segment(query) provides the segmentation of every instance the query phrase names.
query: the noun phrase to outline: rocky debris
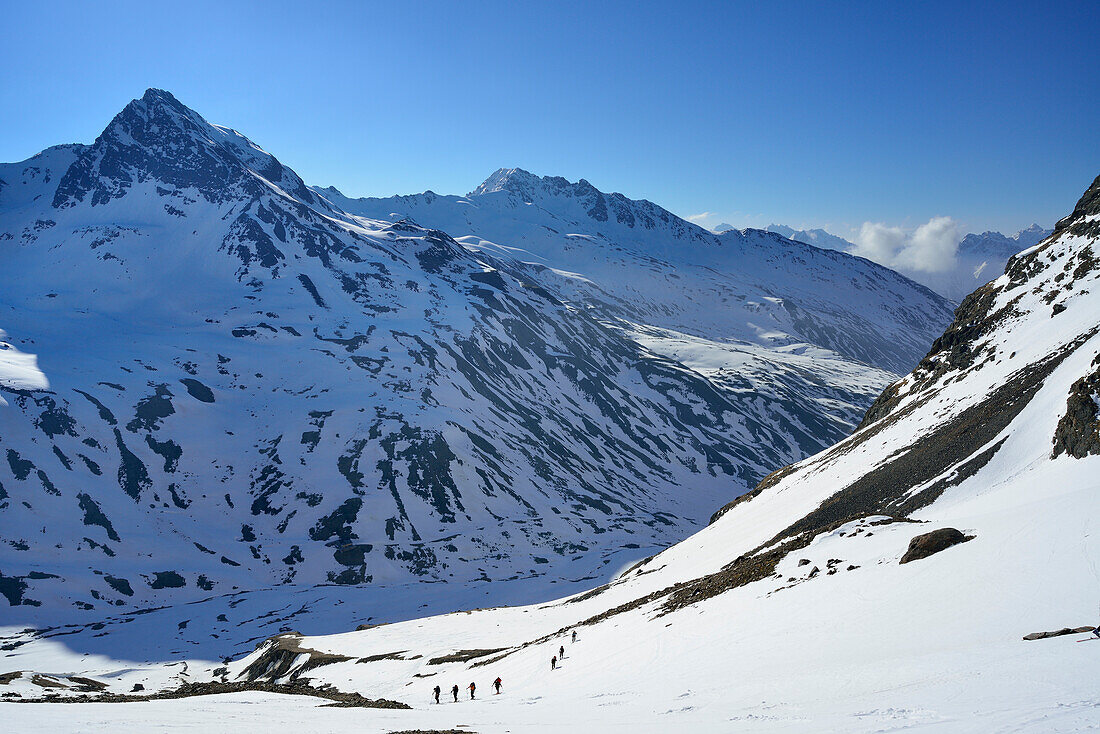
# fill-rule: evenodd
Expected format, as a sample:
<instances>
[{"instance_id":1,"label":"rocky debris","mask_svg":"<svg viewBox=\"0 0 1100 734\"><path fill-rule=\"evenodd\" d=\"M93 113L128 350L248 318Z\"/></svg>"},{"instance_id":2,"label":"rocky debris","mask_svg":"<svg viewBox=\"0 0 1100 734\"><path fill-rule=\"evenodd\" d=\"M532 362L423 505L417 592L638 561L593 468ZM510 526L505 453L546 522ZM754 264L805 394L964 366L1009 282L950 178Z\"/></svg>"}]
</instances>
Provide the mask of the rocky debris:
<instances>
[{"instance_id":1,"label":"rocky debris","mask_svg":"<svg viewBox=\"0 0 1100 734\"><path fill-rule=\"evenodd\" d=\"M56 689L87 693L93 693L105 690L108 686L104 682L77 675L60 675L56 676L24 671L14 671L0 674L0 685L6 685L17 679L26 678L34 685L48 689Z\"/></svg>"},{"instance_id":2,"label":"rocky debris","mask_svg":"<svg viewBox=\"0 0 1100 734\"><path fill-rule=\"evenodd\" d=\"M301 635L293 632L275 636L263 642L256 650L263 650L260 656L242 671L238 678L243 677L250 683L263 679L273 681L288 675L290 682L295 682L305 673L320 666L353 660L348 656L322 652L300 646ZM309 656L305 662L297 663L302 654Z\"/></svg>"},{"instance_id":3,"label":"rocky debris","mask_svg":"<svg viewBox=\"0 0 1100 734\"><path fill-rule=\"evenodd\" d=\"M925 558L953 546L974 539L973 535L966 535L954 528L944 528L916 536L911 539L908 549L900 560L901 564Z\"/></svg>"},{"instance_id":4,"label":"rocky debris","mask_svg":"<svg viewBox=\"0 0 1100 734\"><path fill-rule=\"evenodd\" d=\"M45 688L55 688L68 689L67 685L54 677L40 674L33 674L30 679L32 684Z\"/></svg>"},{"instance_id":5,"label":"rocky debris","mask_svg":"<svg viewBox=\"0 0 1100 734\"><path fill-rule=\"evenodd\" d=\"M1030 641L1074 634L1091 632L1096 628L1092 626L1082 626L1075 628L1063 628L1059 630L1052 631L1038 632L1028 634L1022 637L1023 640Z\"/></svg>"},{"instance_id":6,"label":"rocky debris","mask_svg":"<svg viewBox=\"0 0 1100 734\"><path fill-rule=\"evenodd\" d=\"M368 699L357 693L342 692L329 686L314 688L301 681L289 684L250 681L229 683L217 682L186 683L178 688L145 695L103 693L92 696L61 696L53 693L38 699L21 699L20 703L122 703L189 698L189 697L253 691L291 695L307 695L334 701L338 706L393 709L411 709L408 704L386 699Z\"/></svg>"},{"instance_id":7,"label":"rocky debris","mask_svg":"<svg viewBox=\"0 0 1100 734\"><path fill-rule=\"evenodd\" d=\"M414 656L414 658L407 658L403 655L409 651L401 651L378 654L361 658L355 661L358 663L368 663L389 660L399 660L414 659L422 656Z\"/></svg>"},{"instance_id":8,"label":"rocky debris","mask_svg":"<svg viewBox=\"0 0 1100 734\"><path fill-rule=\"evenodd\" d=\"M1066 412L1059 421L1054 434L1052 458L1056 458L1064 452L1079 460L1088 455L1100 454L1100 407L1097 396L1100 396L1100 354L1091 362L1096 368L1093 373L1076 381L1072 386L1067 401Z\"/></svg>"},{"instance_id":9,"label":"rocky debris","mask_svg":"<svg viewBox=\"0 0 1100 734\"><path fill-rule=\"evenodd\" d=\"M78 685L75 690L85 692L93 692L105 690L108 686L106 683L96 680L80 676L69 676L69 681Z\"/></svg>"},{"instance_id":10,"label":"rocky debris","mask_svg":"<svg viewBox=\"0 0 1100 734\"><path fill-rule=\"evenodd\" d=\"M465 662L480 657L491 655L500 652L508 648L495 648L493 649L478 649L460 650L448 655L432 658L428 661L427 665L435 665L453 662Z\"/></svg>"}]
</instances>

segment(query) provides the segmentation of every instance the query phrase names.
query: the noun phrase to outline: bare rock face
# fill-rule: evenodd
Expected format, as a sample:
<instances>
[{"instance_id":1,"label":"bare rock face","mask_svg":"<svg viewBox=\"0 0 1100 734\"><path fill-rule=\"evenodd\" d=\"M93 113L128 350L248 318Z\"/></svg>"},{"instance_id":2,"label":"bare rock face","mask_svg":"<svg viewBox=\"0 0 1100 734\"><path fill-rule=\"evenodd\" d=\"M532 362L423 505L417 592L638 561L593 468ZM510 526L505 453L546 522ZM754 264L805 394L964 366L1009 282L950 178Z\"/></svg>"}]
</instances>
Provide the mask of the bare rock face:
<instances>
[{"instance_id":1,"label":"bare rock face","mask_svg":"<svg viewBox=\"0 0 1100 734\"><path fill-rule=\"evenodd\" d=\"M1064 453L1079 459L1089 455L1100 454L1100 409L1096 396L1100 395L1100 355L1092 362L1097 368L1092 374L1082 378L1073 384L1067 403L1066 412L1059 421L1054 438L1052 456L1055 458Z\"/></svg>"},{"instance_id":2,"label":"bare rock face","mask_svg":"<svg viewBox=\"0 0 1100 734\"><path fill-rule=\"evenodd\" d=\"M900 560L901 564L925 558L960 543L968 541L976 537L964 535L961 531L954 528L945 528L916 536L911 540L907 551Z\"/></svg>"}]
</instances>

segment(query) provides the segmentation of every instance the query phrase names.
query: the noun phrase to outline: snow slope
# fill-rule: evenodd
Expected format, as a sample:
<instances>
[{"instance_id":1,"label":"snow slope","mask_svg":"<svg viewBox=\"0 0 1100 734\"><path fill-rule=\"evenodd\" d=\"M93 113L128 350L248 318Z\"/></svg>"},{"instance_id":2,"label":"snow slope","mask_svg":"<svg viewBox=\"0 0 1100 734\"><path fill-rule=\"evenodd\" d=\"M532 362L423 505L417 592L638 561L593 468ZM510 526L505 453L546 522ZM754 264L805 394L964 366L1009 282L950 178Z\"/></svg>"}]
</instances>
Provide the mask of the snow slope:
<instances>
[{"instance_id":1,"label":"snow slope","mask_svg":"<svg viewBox=\"0 0 1100 734\"><path fill-rule=\"evenodd\" d=\"M163 687L185 679L300 680L408 702L410 711L357 711L355 718L315 711L312 703L246 694L200 703L194 716L170 701L127 705L120 713L84 706L64 712L90 727L109 726L115 716L141 727L154 719L197 730L232 714L235 729L258 730L272 714L305 730L467 728L477 731L816 731L1082 731L1095 729L1099 707L1100 652L1083 633L1025 642L1027 633L1096 624L1100 592L1100 281L1100 176L1050 238L1012 259L1003 275L970 296L918 368L883 392L856 433L828 450L774 473L694 536L627 570L605 587L545 604L464 612L321 636L284 635L264 642L248 657L228 663L113 673L102 661L81 665L58 641L21 637L8 664L52 660L54 674L91 673L121 692L138 679ZM915 537L951 528L960 530L964 541L908 563L899 563ZM428 702L432 685L464 687L476 681L480 700L436 706ZM50 726L60 715L53 706L13 706L19 725ZM488 685L497 675L504 679L504 695L490 695ZM556 671L548 664L561 645L567 653ZM23 695L34 693L34 683L13 681Z\"/></svg>"}]
</instances>

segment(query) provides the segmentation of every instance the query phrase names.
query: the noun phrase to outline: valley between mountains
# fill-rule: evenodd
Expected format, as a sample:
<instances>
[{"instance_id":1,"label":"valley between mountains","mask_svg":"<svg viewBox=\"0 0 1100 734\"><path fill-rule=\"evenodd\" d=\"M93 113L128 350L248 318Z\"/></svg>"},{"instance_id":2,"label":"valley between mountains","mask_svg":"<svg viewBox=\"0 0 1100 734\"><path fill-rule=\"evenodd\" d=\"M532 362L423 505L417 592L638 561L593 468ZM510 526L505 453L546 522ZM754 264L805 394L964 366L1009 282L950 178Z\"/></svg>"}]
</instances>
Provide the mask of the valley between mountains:
<instances>
[{"instance_id":1,"label":"valley between mountains","mask_svg":"<svg viewBox=\"0 0 1100 734\"><path fill-rule=\"evenodd\" d=\"M243 730L263 730L272 717L297 730L432 730L763 731L933 729L1081 731L1097 721L1099 659L1082 634L1023 641L1024 634L1097 624L1100 486L1100 178L1047 237L1009 259L1004 273L954 305L925 286L864 259L755 229L709 233L650 202L516 169L500 169L470 194L357 199L305 181L238 131L209 122L165 91L150 90L122 110L91 145L59 145L21 163L0 165L0 326L6 331L0 351L0 696L29 703L4 707L18 724L77 721L92 730L132 719L199 731L234 715ZM477 681L479 701L435 706L429 692ZM320 708L318 694L358 708Z\"/></svg>"}]
</instances>

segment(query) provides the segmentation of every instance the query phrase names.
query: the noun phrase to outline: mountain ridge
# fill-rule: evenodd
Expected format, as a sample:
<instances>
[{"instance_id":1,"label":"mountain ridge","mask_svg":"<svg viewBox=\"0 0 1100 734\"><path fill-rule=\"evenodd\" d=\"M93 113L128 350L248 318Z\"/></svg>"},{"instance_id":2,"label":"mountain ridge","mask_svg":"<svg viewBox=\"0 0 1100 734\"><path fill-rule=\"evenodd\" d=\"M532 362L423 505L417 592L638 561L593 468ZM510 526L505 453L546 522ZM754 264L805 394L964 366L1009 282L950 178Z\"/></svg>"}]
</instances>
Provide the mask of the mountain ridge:
<instances>
[{"instance_id":1,"label":"mountain ridge","mask_svg":"<svg viewBox=\"0 0 1100 734\"><path fill-rule=\"evenodd\" d=\"M0 503L12 521L0 539L5 594L12 610L42 618L68 610L127 609L279 585L594 578L701 525L714 508L773 469L848 431L891 374L779 336L777 349L688 336L644 323L609 322L567 296L580 279L508 257L506 249L458 242L439 228L355 216L305 186L300 177L239 133L210 123L166 93L151 90L120 112L91 146L50 149L49 181L42 165L3 164L5 182L37 192L30 198L0 190L0 244L12 282L0 296L0 318L20 352L36 356L48 390L0 385L7 406L0 411ZM647 208L616 197L607 210L632 213L632 228L616 214L606 220L618 231L646 231ZM763 299L746 307L753 313L791 314L791 308ZM720 243L668 216L672 230L696 233L714 250ZM597 193L568 199L586 213ZM513 206L503 190L477 198ZM630 304L606 301L620 315Z\"/></svg>"}]
</instances>

